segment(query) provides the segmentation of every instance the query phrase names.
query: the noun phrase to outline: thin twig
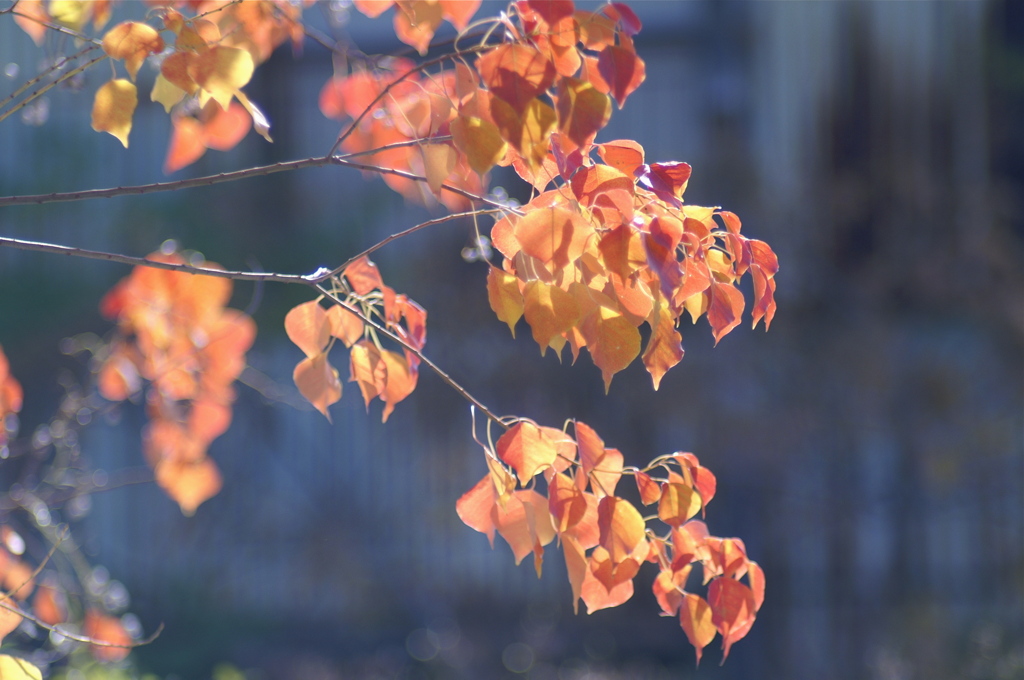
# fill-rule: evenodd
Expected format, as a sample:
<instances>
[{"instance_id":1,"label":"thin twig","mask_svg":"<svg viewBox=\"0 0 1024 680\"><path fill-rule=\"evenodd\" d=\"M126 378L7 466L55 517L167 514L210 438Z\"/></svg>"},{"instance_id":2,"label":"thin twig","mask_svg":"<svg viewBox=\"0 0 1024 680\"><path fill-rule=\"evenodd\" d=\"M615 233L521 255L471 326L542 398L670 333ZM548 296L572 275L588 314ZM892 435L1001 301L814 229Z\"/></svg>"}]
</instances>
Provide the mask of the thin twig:
<instances>
[{"instance_id":1,"label":"thin twig","mask_svg":"<svg viewBox=\"0 0 1024 680\"><path fill-rule=\"evenodd\" d=\"M99 48L95 45L89 45L73 55L63 58L56 62L44 71L26 82L9 95L0 101L0 109L11 101L55 71L62 69L67 63L82 57L89 52Z\"/></svg>"},{"instance_id":2,"label":"thin twig","mask_svg":"<svg viewBox=\"0 0 1024 680\"><path fill-rule=\"evenodd\" d=\"M50 83L32 92L29 96L0 115L0 121L2 121L14 113L20 110L36 99L61 83L84 71L93 65L109 58L107 54L103 54L69 71Z\"/></svg>"},{"instance_id":3,"label":"thin twig","mask_svg":"<svg viewBox=\"0 0 1024 680\"><path fill-rule=\"evenodd\" d=\"M318 292L358 317L366 324L370 326L383 335L396 342L416 357L433 371L439 378L476 408L480 410L490 420L505 429L509 427L503 420L472 395L445 372L440 367L425 356L422 352L382 325L362 312L362 310L348 303L323 284L316 284L315 287Z\"/></svg>"},{"instance_id":4,"label":"thin twig","mask_svg":"<svg viewBox=\"0 0 1024 680\"><path fill-rule=\"evenodd\" d=\"M0 607L8 611L27 619L38 626L68 639L101 647L108 647L129 649L150 644L163 632L164 624L160 623L155 632L145 639L135 642L125 644L109 642L93 638L68 631L58 626L53 626L43 621L33 614L7 602L0 600Z\"/></svg>"}]
</instances>

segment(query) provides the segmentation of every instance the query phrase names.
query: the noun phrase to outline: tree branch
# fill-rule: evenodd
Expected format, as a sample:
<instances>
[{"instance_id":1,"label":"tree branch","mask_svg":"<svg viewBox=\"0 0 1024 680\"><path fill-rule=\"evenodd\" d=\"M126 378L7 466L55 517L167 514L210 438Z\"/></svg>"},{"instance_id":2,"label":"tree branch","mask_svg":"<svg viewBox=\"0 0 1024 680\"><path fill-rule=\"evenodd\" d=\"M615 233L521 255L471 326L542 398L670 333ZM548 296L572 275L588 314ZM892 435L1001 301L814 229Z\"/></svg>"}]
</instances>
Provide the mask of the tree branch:
<instances>
[{"instance_id":1,"label":"tree branch","mask_svg":"<svg viewBox=\"0 0 1024 680\"><path fill-rule=\"evenodd\" d=\"M473 396L419 350L412 346L400 337L375 320L364 314L362 310L347 303L328 288L321 284L315 284L315 288L318 292L358 317L366 324L372 327L378 332L396 342L416 357L433 371L439 378L493 422L506 430L510 427L498 416Z\"/></svg>"}]
</instances>

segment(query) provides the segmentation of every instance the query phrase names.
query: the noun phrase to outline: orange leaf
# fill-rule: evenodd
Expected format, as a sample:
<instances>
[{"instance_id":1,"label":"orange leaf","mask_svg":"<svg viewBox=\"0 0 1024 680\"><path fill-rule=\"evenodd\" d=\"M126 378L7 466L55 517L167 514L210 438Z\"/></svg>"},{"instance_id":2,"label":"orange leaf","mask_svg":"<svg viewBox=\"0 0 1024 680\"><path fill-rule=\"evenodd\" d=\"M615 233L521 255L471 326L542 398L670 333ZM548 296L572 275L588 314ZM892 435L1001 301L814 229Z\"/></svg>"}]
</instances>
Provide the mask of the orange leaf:
<instances>
[{"instance_id":1,"label":"orange leaf","mask_svg":"<svg viewBox=\"0 0 1024 680\"><path fill-rule=\"evenodd\" d=\"M341 340L349 348L364 335L364 322L358 316L339 305L334 305L327 310L327 317L331 335Z\"/></svg>"},{"instance_id":2,"label":"orange leaf","mask_svg":"<svg viewBox=\"0 0 1024 680\"><path fill-rule=\"evenodd\" d=\"M638 329L620 312L601 306L587 316L580 325L580 330L585 339L593 361L601 370L607 392L614 374L626 368L640 352L640 335Z\"/></svg>"},{"instance_id":3,"label":"orange leaf","mask_svg":"<svg viewBox=\"0 0 1024 680\"><path fill-rule=\"evenodd\" d=\"M756 611L753 593L750 588L731 578L721 577L712 581L708 589L708 604L710 605L713 623L723 637L723 661L728 655L732 644L742 638L748 632Z\"/></svg>"},{"instance_id":4,"label":"orange leaf","mask_svg":"<svg viewBox=\"0 0 1024 680\"><path fill-rule=\"evenodd\" d=\"M24 32L30 36L37 46L42 45L47 29L41 22L50 22L50 17L44 8L42 0L21 0L14 9L14 21Z\"/></svg>"},{"instance_id":5,"label":"orange leaf","mask_svg":"<svg viewBox=\"0 0 1024 680\"><path fill-rule=\"evenodd\" d=\"M413 47L423 56L427 53L431 41L436 31L443 19L444 10L439 3L416 0L396 0L399 10L394 15L394 26L397 37L404 43Z\"/></svg>"},{"instance_id":6,"label":"orange leaf","mask_svg":"<svg viewBox=\"0 0 1024 680\"><path fill-rule=\"evenodd\" d=\"M536 97L546 91L553 83L557 74L553 64L538 50L531 46L516 43L500 45L486 52L477 60L477 69L484 83L492 93L510 106L518 114L523 114Z\"/></svg>"},{"instance_id":7,"label":"orange leaf","mask_svg":"<svg viewBox=\"0 0 1024 680\"><path fill-rule=\"evenodd\" d=\"M243 106L235 102L231 102L230 106L225 110L215 106L211 115L204 123L204 131L203 141L206 147L221 151L226 151L235 147L246 135L252 126L252 119Z\"/></svg>"},{"instance_id":8,"label":"orange leaf","mask_svg":"<svg viewBox=\"0 0 1024 680\"><path fill-rule=\"evenodd\" d=\"M606 496L600 500L598 508L598 523L600 531L600 545L607 550L613 564L620 563L630 556L645 539L645 523L641 515L629 501L613 496Z\"/></svg>"},{"instance_id":9,"label":"orange leaf","mask_svg":"<svg viewBox=\"0 0 1024 680\"><path fill-rule=\"evenodd\" d=\"M194 118L187 116L172 116L172 122L173 130L164 167L164 173L170 174L198 160L205 153L206 148L202 123Z\"/></svg>"},{"instance_id":10,"label":"orange leaf","mask_svg":"<svg viewBox=\"0 0 1024 680\"><path fill-rule=\"evenodd\" d=\"M382 289L384 285L377 266L365 256L363 256L345 268L344 275L355 293L360 296L365 295L375 289Z\"/></svg>"},{"instance_id":11,"label":"orange leaf","mask_svg":"<svg viewBox=\"0 0 1024 680\"><path fill-rule=\"evenodd\" d=\"M610 86L612 95L618 104L619 109L622 108L628 96L642 84L645 78L645 64L636 54L629 39L624 37L624 42L628 47L609 45L602 50L598 58L598 69L602 77Z\"/></svg>"},{"instance_id":12,"label":"orange leaf","mask_svg":"<svg viewBox=\"0 0 1024 680\"><path fill-rule=\"evenodd\" d=\"M219 45L199 54L188 62L187 69L188 75L213 99L224 109L227 108L236 91L248 83L254 71L254 63L251 55L246 49ZM206 100L201 98L200 103L205 105Z\"/></svg>"},{"instance_id":13,"label":"orange leaf","mask_svg":"<svg viewBox=\"0 0 1024 680\"><path fill-rule=\"evenodd\" d=\"M49 585L40 585L36 592L33 602L33 611L40 620L49 625L54 626L67 621L67 611L63 596L58 594L55 588Z\"/></svg>"},{"instance_id":14,"label":"orange leaf","mask_svg":"<svg viewBox=\"0 0 1024 680\"><path fill-rule=\"evenodd\" d=\"M713 281L710 288L710 300L707 312L708 320L711 325L716 344L728 333L740 323L742 313L745 303L743 296L734 286L730 284Z\"/></svg>"},{"instance_id":15,"label":"orange leaf","mask_svg":"<svg viewBox=\"0 0 1024 680\"><path fill-rule=\"evenodd\" d=\"M107 82L96 91L92 112L92 126L95 131L107 132L115 137L127 148L128 144L128 138L132 125L132 119L137 103L137 89L133 83L124 79L116 79Z\"/></svg>"},{"instance_id":16,"label":"orange leaf","mask_svg":"<svg viewBox=\"0 0 1024 680\"><path fill-rule=\"evenodd\" d=\"M665 301L659 297L652 310L651 323L652 331L642 357L643 362L651 376L655 391L659 388L661 379L668 370L680 362L683 357L684 353L681 343L682 338L676 328L670 311Z\"/></svg>"},{"instance_id":17,"label":"orange leaf","mask_svg":"<svg viewBox=\"0 0 1024 680\"><path fill-rule=\"evenodd\" d=\"M380 351L370 340L362 340L350 348L350 382L357 382L364 399L367 409L371 400L381 394L385 389L388 379L387 365L382 358Z\"/></svg>"},{"instance_id":18,"label":"orange leaf","mask_svg":"<svg viewBox=\"0 0 1024 680\"><path fill-rule=\"evenodd\" d=\"M609 591L595 576L589 567L581 587L581 596L587 607L587 613L591 614L601 609L618 606L629 600L634 592L633 580L629 579L618 584Z\"/></svg>"},{"instance_id":19,"label":"orange leaf","mask_svg":"<svg viewBox=\"0 0 1024 680\"><path fill-rule=\"evenodd\" d=\"M662 491L658 511L659 519L673 527L678 527L697 514L701 508L701 501L699 495L695 493L692 487L678 483L662 484Z\"/></svg>"},{"instance_id":20,"label":"orange leaf","mask_svg":"<svg viewBox=\"0 0 1024 680\"><path fill-rule=\"evenodd\" d=\"M101 642L125 646L119 647L92 645L90 648L94 657L101 661L108 662L115 662L124 659L130 651L127 646L133 642L119 619L102 614L95 610L90 609L86 613L84 623L84 634L88 637Z\"/></svg>"},{"instance_id":21,"label":"orange leaf","mask_svg":"<svg viewBox=\"0 0 1024 680\"><path fill-rule=\"evenodd\" d=\"M519 289L517 278L513 275L491 266L487 279L487 287L490 306L500 321L505 322L509 327L514 338L516 324L523 314L524 304L523 296Z\"/></svg>"},{"instance_id":22,"label":"orange leaf","mask_svg":"<svg viewBox=\"0 0 1024 680\"><path fill-rule=\"evenodd\" d=\"M480 6L480 0L438 0L443 12L444 18L454 25L458 31L463 31L468 26L469 22Z\"/></svg>"},{"instance_id":23,"label":"orange leaf","mask_svg":"<svg viewBox=\"0 0 1024 680\"><path fill-rule=\"evenodd\" d=\"M564 268L582 255L588 238L594 233L577 214L565 208L556 206L547 208L541 207L529 211L515 224L514 233L521 246L523 251L546 264L551 262L554 271Z\"/></svg>"},{"instance_id":24,"label":"orange leaf","mask_svg":"<svg viewBox=\"0 0 1024 680\"><path fill-rule=\"evenodd\" d=\"M684 595L681 591L690 572L690 567L679 571L661 570L652 585L652 590L665 615L673 616L677 614Z\"/></svg>"},{"instance_id":25,"label":"orange leaf","mask_svg":"<svg viewBox=\"0 0 1024 680\"><path fill-rule=\"evenodd\" d=\"M697 663L699 665L703 650L713 639L716 633L716 628L713 622L711 609L707 601L695 594L687 593L683 598L679 611L680 621L681 626L695 650Z\"/></svg>"},{"instance_id":26,"label":"orange leaf","mask_svg":"<svg viewBox=\"0 0 1024 680\"><path fill-rule=\"evenodd\" d=\"M162 461L155 468L156 483L179 505L183 514L190 516L194 514L199 505L218 493L222 485L221 476L217 467L211 459L203 457L193 461L179 459Z\"/></svg>"},{"instance_id":27,"label":"orange leaf","mask_svg":"<svg viewBox=\"0 0 1024 680\"><path fill-rule=\"evenodd\" d=\"M526 284L524 292L524 315L531 328L533 337L540 347L542 356L555 340L575 325L579 315L579 307L575 297L556 286L550 285L538 280L533 280Z\"/></svg>"},{"instance_id":28,"label":"orange leaf","mask_svg":"<svg viewBox=\"0 0 1024 680\"><path fill-rule=\"evenodd\" d=\"M394 0L353 0L354 6L362 13L371 19L379 16L394 4Z\"/></svg>"},{"instance_id":29,"label":"orange leaf","mask_svg":"<svg viewBox=\"0 0 1024 680\"><path fill-rule=\"evenodd\" d=\"M604 447L604 443L592 428L579 421L574 421L574 425L581 463L581 468L585 476L583 480L584 488L587 480L591 482L592 489L597 497L612 496L622 473L624 458L618 450Z\"/></svg>"},{"instance_id":30,"label":"orange leaf","mask_svg":"<svg viewBox=\"0 0 1024 680\"><path fill-rule=\"evenodd\" d=\"M139 69L149 54L158 54L164 49L164 42L157 31L146 23L126 21L115 26L104 35L102 45L105 52L110 56L116 59L122 59L133 82Z\"/></svg>"},{"instance_id":31,"label":"orange leaf","mask_svg":"<svg viewBox=\"0 0 1024 680\"><path fill-rule=\"evenodd\" d=\"M617 140L597 145L599 155L605 163L628 176L632 177L635 170L644 163L644 149L640 144L632 140Z\"/></svg>"},{"instance_id":32,"label":"orange leaf","mask_svg":"<svg viewBox=\"0 0 1024 680\"><path fill-rule=\"evenodd\" d=\"M456 511L459 517L467 526L487 535L492 549L494 542L495 524L492 518L492 512L496 505L497 497L491 475L487 474L472 488L460 497L456 503Z\"/></svg>"},{"instance_id":33,"label":"orange leaf","mask_svg":"<svg viewBox=\"0 0 1024 680\"><path fill-rule=\"evenodd\" d=\"M634 476L643 504L648 505L659 501L661 497L661 486L648 474L641 472L636 472Z\"/></svg>"},{"instance_id":34,"label":"orange leaf","mask_svg":"<svg viewBox=\"0 0 1024 680\"><path fill-rule=\"evenodd\" d=\"M558 443L562 438L563 432L551 428L538 426L528 421L520 421L504 433L496 444L496 453L499 459L511 466L516 472L521 484L525 485L536 473L554 464L559 454Z\"/></svg>"},{"instance_id":35,"label":"orange leaf","mask_svg":"<svg viewBox=\"0 0 1024 680\"><path fill-rule=\"evenodd\" d=\"M562 535L561 539L568 576L573 595L574 614L578 614L578 602L581 597L583 585L589 572L588 562L584 550L574 537Z\"/></svg>"},{"instance_id":36,"label":"orange leaf","mask_svg":"<svg viewBox=\"0 0 1024 680\"><path fill-rule=\"evenodd\" d=\"M330 421L331 419L327 407L340 400L342 393L342 387L337 370L328 362L326 353L321 353L302 360L296 367L293 373L293 379L301 394L319 411Z\"/></svg>"},{"instance_id":37,"label":"orange leaf","mask_svg":"<svg viewBox=\"0 0 1024 680\"><path fill-rule=\"evenodd\" d=\"M561 473L555 473L549 484L549 508L554 521L556 531L560 534L565 532L576 526L585 516L587 508L587 503L582 491L578 488L573 480Z\"/></svg>"},{"instance_id":38,"label":"orange leaf","mask_svg":"<svg viewBox=\"0 0 1024 680\"><path fill-rule=\"evenodd\" d=\"M381 350L381 358L385 366L387 379L385 386L380 395L381 400L386 403L382 415L382 422L386 422L388 418L393 411L396 404L410 395L416 387L418 375L417 371L411 369L406 357L389 350Z\"/></svg>"},{"instance_id":39,"label":"orange leaf","mask_svg":"<svg viewBox=\"0 0 1024 680\"><path fill-rule=\"evenodd\" d=\"M315 299L296 306L287 313L284 324L288 337L310 358L320 355L327 346L331 336L331 326L327 313Z\"/></svg>"}]
</instances>

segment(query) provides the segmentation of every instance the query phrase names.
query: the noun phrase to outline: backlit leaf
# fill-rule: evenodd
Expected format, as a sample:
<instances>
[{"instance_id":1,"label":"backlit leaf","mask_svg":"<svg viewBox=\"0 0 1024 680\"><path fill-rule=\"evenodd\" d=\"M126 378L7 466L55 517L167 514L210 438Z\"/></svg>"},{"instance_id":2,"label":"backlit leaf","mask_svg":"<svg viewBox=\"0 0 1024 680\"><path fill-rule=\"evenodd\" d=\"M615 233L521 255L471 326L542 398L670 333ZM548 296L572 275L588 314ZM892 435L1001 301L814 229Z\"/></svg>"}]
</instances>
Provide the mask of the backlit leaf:
<instances>
[{"instance_id":1,"label":"backlit leaf","mask_svg":"<svg viewBox=\"0 0 1024 680\"><path fill-rule=\"evenodd\" d=\"M386 403L382 415L382 422L386 422L388 418L393 411L396 404L410 395L416 387L418 374L415 370L411 369L407 358L390 350L381 350L381 358L385 366L387 378L384 388L380 395L381 400Z\"/></svg>"},{"instance_id":2,"label":"backlit leaf","mask_svg":"<svg viewBox=\"0 0 1024 680\"><path fill-rule=\"evenodd\" d=\"M698 595L688 592L683 598L679 611L680 623L695 651L698 666L702 655L702 651L713 639L717 631L712 619L712 612L708 602Z\"/></svg>"},{"instance_id":3,"label":"backlit leaf","mask_svg":"<svg viewBox=\"0 0 1024 680\"><path fill-rule=\"evenodd\" d=\"M516 149L529 166L534 169L540 167L547 155L550 137L555 128L557 121L556 113L552 107L537 99L529 100L521 114L501 99L492 98L490 112L503 139Z\"/></svg>"},{"instance_id":4,"label":"backlit leaf","mask_svg":"<svg viewBox=\"0 0 1024 680\"><path fill-rule=\"evenodd\" d=\"M443 20L443 8L439 3L420 0L397 0L396 4L398 8L394 17L394 26L397 37L404 43L413 47L422 55L426 54L433 36Z\"/></svg>"},{"instance_id":5,"label":"backlit leaf","mask_svg":"<svg viewBox=\"0 0 1024 680\"><path fill-rule=\"evenodd\" d=\"M459 116L451 122L450 126L453 142L458 150L465 154L470 167L477 173L482 174L487 172L505 156L507 146L497 127L492 123L478 117L467 117Z\"/></svg>"},{"instance_id":6,"label":"backlit leaf","mask_svg":"<svg viewBox=\"0 0 1024 680\"><path fill-rule=\"evenodd\" d=\"M610 93L615 99L621 110L628 96L642 84L645 78L645 64L637 55L631 44L628 47L609 45L602 50L598 58L598 70L611 89Z\"/></svg>"},{"instance_id":7,"label":"backlit leaf","mask_svg":"<svg viewBox=\"0 0 1024 680\"><path fill-rule=\"evenodd\" d=\"M377 266L365 256L363 256L345 268L344 275L357 295L363 296L375 289L382 289L384 285Z\"/></svg>"},{"instance_id":8,"label":"backlit leaf","mask_svg":"<svg viewBox=\"0 0 1024 680\"><path fill-rule=\"evenodd\" d=\"M47 29L41 22L50 22L50 17L44 7L43 0L21 0L15 9L14 20L18 26L30 36L37 46L42 45L46 35Z\"/></svg>"},{"instance_id":9,"label":"backlit leaf","mask_svg":"<svg viewBox=\"0 0 1024 680\"><path fill-rule=\"evenodd\" d=\"M651 317L652 331L642 357L644 363L652 378L655 391L659 388L661 379L668 370L680 362L684 355L684 351L681 344L682 338L675 326L671 313L663 299L659 299L655 304Z\"/></svg>"},{"instance_id":10,"label":"backlit leaf","mask_svg":"<svg viewBox=\"0 0 1024 680\"><path fill-rule=\"evenodd\" d=\"M645 523L639 511L629 502L624 499L613 496L606 496L600 500L598 509L600 536L600 545L608 551L613 564L617 564L628 558L645 538Z\"/></svg>"},{"instance_id":11,"label":"backlit leaf","mask_svg":"<svg viewBox=\"0 0 1024 680\"><path fill-rule=\"evenodd\" d=\"M661 486L649 475L643 472L636 472L634 476L642 501L646 506L659 501L661 497Z\"/></svg>"},{"instance_id":12,"label":"backlit leaf","mask_svg":"<svg viewBox=\"0 0 1024 680\"><path fill-rule=\"evenodd\" d=\"M640 335L636 326L623 316L620 312L601 306L593 313L587 316L580 327L595 365L601 369L607 393L614 374L626 368L640 352Z\"/></svg>"},{"instance_id":13,"label":"backlit leaf","mask_svg":"<svg viewBox=\"0 0 1024 680\"><path fill-rule=\"evenodd\" d=\"M91 609L86 612L83 628L83 632L86 636L98 641L120 646L108 646L92 645L90 649L94 657L101 661L108 662L115 662L124 659L130 651L127 646L131 644L131 638L118 618L103 614L96 610Z\"/></svg>"},{"instance_id":14,"label":"backlit leaf","mask_svg":"<svg viewBox=\"0 0 1024 680\"><path fill-rule=\"evenodd\" d=\"M554 340L575 325L579 314L578 303L572 295L558 287L536 280L528 282L524 290L524 315L531 328L533 337L540 347L542 356Z\"/></svg>"},{"instance_id":15,"label":"backlit leaf","mask_svg":"<svg viewBox=\"0 0 1024 680\"><path fill-rule=\"evenodd\" d=\"M388 379L387 366L381 356L380 350L370 340L361 340L350 348L350 382L357 382L368 409L371 400L381 394L384 390Z\"/></svg>"},{"instance_id":16,"label":"backlit leaf","mask_svg":"<svg viewBox=\"0 0 1024 680\"><path fill-rule=\"evenodd\" d=\"M302 360L296 367L293 373L293 379L301 394L319 411L330 421L329 406L340 400L342 393L342 387L337 370L328 362L326 353L321 353Z\"/></svg>"},{"instance_id":17,"label":"backlit leaf","mask_svg":"<svg viewBox=\"0 0 1024 680\"><path fill-rule=\"evenodd\" d=\"M611 102L608 95L601 93L589 82L572 78L564 78L559 81L557 97L558 131L579 146L584 147L591 143L598 132L608 123L611 115Z\"/></svg>"},{"instance_id":18,"label":"backlit leaf","mask_svg":"<svg viewBox=\"0 0 1024 680\"><path fill-rule=\"evenodd\" d=\"M346 347L350 347L364 335L364 322L357 316L340 305L333 305L327 311L327 317L331 335L341 340Z\"/></svg>"},{"instance_id":19,"label":"backlit leaf","mask_svg":"<svg viewBox=\"0 0 1024 680\"><path fill-rule=\"evenodd\" d=\"M563 207L536 208L526 213L514 226L514 233L524 252L547 264L551 263L555 270L563 268L581 256L587 241L594 231L575 213Z\"/></svg>"},{"instance_id":20,"label":"backlit leaf","mask_svg":"<svg viewBox=\"0 0 1024 680\"><path fill-rule=\"evenodd\" d=\"M183 460L169 460L159 463L155 469L155 481L180 507L183 514L189 516L194 514L198 506L219 492L222 485L221 475L215 463L206 456L193 461ZM117 650L122 656L117 656L110 652L110 660L123 657L128 650ZM93 651L99 658L108 658L95 650L102 649L108 650L113 648L97 648Z\"/></svg>"},{"instance_id":21,"label":"backlit leaf","mask_svg":"<svg viewBox=\"0 0 1024 680\"><path fill-rule=\"evenodd\" d=\"M740 323L741 317L745 302L741 292L728 283L711 282L709 304L707 311L708 321L711 325L716 344L728 333Z\"/></svg>"},{"instance_id":22,"label":"backlit leaf","mask_svg":"<svg viewBox=\"0 0 1024 680\"><path fill-rule=\"evenodd\" d=\"M523 296L519 289L518 280L515 276L491 266L488 274L487 281L488 298L491 307L499 320L508 324L514 338L516 324L523 314L524 304Z\"/></svg>"},{"instance_id":23,"label":"backlit leaf","mask_svg":"<svg viewBox=\"0 0 1024 680\"><path fill-rule=\"evenodd\" d=\"M604 162L628 176L632 177L637 168L644 164L644 149L640 144L632 140L617 140L597 145L599 155Z\"/></svg>"},{"instance_id":24,"label":"backlit leaf","mask_svg":"<svg viewBox=\"0 0 1024 680\"><path fill-rule=\"evenodd\" d=\"M491 475L487 474L476 485L460 497L456 503L456 511L460 519L468 526L486 535L493 549L495 526L492 516L492 511L496 504L497 497Z\"/></svg>"},{"instance_id":25,"label":"backlit leaf","mask_svg":"<svg viewBox=\"0 0 1024 680\"><path fill-rule=\"evenodd\" d=\"M107 132L117 138L127 149L128 145L128 138L132 125L132 119L137 103L137 90L135 85L126 79L116 79L107 82L98 89L95 96L92 113L92 128L97 131Z\"/></svg>"},{"instance_id":26,"label":"backlit leaf","mask_svg":"<svg viewBox=\"0 0 1024 680\"><path fill-rule=\"evenodd\" d=\"M455 168L457 160L456 150L447 144L425 144L420 148L423 155L424 171L428 186L435 195L440 195L443 183Z\"/></svg>"},{"instance_id":27,"label":"backlit leaf","mask_svg":"<svg viewBox=\"0 0 1024 680\"><path fill-rule=\"evenodd\" d=\"M227 108L236 91L248 83L254 71L254 63L251 55L247 50L220 45L198 55L188 63L188 75L223 108Z\"/></svg>"},{"instance_id":28,"label":"backlit leaf","mask_svg":"<svg viewBox=\"0 0 1024 680\"><path fill-rule=\"evenodd\" d=\"M659 519L673 527L678 527L697 514L701 508L701 499L692 487L678 483L663 484L658 510Z\"/></svg>"},{"instance_id":29,"label":"backlit leaf","mask_svg":"<svg viewBox=\"0 0 1024 680\"><path fill-rule=\"evenodd\" d=\"M525 485L536 473L553 465L559 454L557 443L561 438L549 432L552 428L538 426L528 421L520 421L504 433L495 445L498 458L513 468L516 472L521 484ZM560 436L562 431L554 430Z\"/></svg>"},{"instance_id":30,"label":"backlit leaf","mask_svg":"<svg viewBox=\"0 0 1024 680\"><path fill-rule=\"evenodd\" d=\"M550 60L534 47L517 43L500 45L484 53L477 61L477 69L484 83L493 94L509 105L518 114L523 114L532 101L552 85L556 76L556 71Z\"/></svg>"},{"instance_id":31,"label":"backlit leaf","mask_svg":"<svg viewBox=\"0 0 1024 680\"><path fill-rule=\"evenodd\" d=\"M733 643L742 638L749 629L749 625L755 614L754 596L750 588L731 578L721 577L713 580L708 588L708 601L712 614L712 622L721 634L723 639L723 660L727 657Z\"/></svg>"},{"instance_id":32,"label":"backlit leaf","mask_svg":"<svg viewBox=\"0 0 1024 680\"><path fill-rule=\"evenodd\" d=\"M327 313L315 299L292 308L286 315L284 324L287 335L308 357L314 357L320 355L327 346L331 336L331 326Z\"/></svg>"},{"instance_id":33,"label":"backlit leaf","mask_svg":"<svg viewBox=\"0 0 1024 680\"><path fill-rule=\"evenodd\" d=\"M158 32L146 23L127 21L115 26L104 35L102 42L102 47L107 54L116 59L122 59L133 82L142 64L149 55L160 53L164 48L164 43Z\"/></svg>"},{"instance_id":34,"label":"backlit leaf","mask_svg":"<svg viewBox=\"0 0 1024 680\"><path fill-rule=\"evenodd\" d=\"M0 677L4 680L42 680L42 675L40 670L34 665L23 659L6 655L0 655ZM20 621L21 617L5 610L0 613L0 619L8 616L15 617ZM0 624L0 630L4 627Z\"/></svg>"}]
</instances>

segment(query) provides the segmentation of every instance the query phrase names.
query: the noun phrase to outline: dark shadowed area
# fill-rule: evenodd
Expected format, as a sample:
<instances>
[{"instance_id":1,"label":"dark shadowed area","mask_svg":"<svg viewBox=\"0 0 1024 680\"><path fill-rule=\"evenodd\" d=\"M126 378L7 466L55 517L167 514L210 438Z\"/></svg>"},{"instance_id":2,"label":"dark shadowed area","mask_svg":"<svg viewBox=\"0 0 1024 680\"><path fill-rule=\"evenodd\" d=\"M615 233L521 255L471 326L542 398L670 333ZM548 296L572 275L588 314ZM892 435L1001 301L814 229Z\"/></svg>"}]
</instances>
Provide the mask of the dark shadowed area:
<instances>
[{"instance_id":1,"label":"dark shadowed area","mask_svg":"<svg viewBox=\"0 0 1024 680\"><path fill-rule=\"evenodd\" d=\"M474 234L468 222L442 224L391 244L374 256L387 284L417 300L429 313L426 353L491 409L557 427L571 417L590 424L634 466L673 451L693 451L719 478L706 521L715 535L740 537L767 574L767 598L754 627L721 668L717 640L694 671L694 652L675 619L659 617L646 569L630 602L616 609L574 616L561 555L552 545L539 582L528 559L516 568L509 548L462 525L454 502L486 472L466 402L429 372L383 426L377 402L367 414L355 384L332 409L333 425L298 403L290 373L302 354L285 338L281 322L288 308L311 297L305 288L237 284L232 304L250 309L261 331L247 361L274 389L240 386L232 427L210 449L225 478L224 490L188 518L153 485L132 485L92 496L76 525L90 560L131 594L124 606L149 631L166 624L157 642L134 653L136 668L162 677L209 678L216 665L229 662L252 680L383 678L586 680L631 678L1004 679L1024 677L1024 57L1024 3L1006 1L928 3L635 2L648 78L597 139L636 138L651 160L684 160L694 167L685 200L734 210L744 221L744 234L770 243L779 255L778 313L768 333L744 323L715 346L706 321L681 327L686 355L655 390L639 362L615 377L608 395L589 357L541 357L524 323L513 338L487 305L484 263L463 260ZM178 193L0 209L0 234L142 256L171 239L229 268L301 273L334 266L390 234L441 213L406 204L379 180L324 167ZM86 381L89 368L60 352L62 337L112 330L96 308L104 291L129 272L124 266L0 248L0 342L26 392L20 435L29 436L53 414L68 375ZM91 93L109 75L101 69L0 125L0 196L160 182L170 122L142 96L129 149L89 128ZM231 153L211 152L172 179L325 154L339 129L317 109L317 94L333 70L328 52L310 43L300 56L282 48L245 89L272 119L273 146L252 134ZM81 434L87 459L112 476L144 469L140 449L141 407L128 404ZM340 0L307 10L310 22L373 53L397 50L388 19L372 23ZM0 99L33 75L49 56L7 21L0 20ZM499 170L491 183L521 201L530 197L517 177ZM145 93L156 72L147 65L139 75Z\"/></svg>"}]
</instances>

